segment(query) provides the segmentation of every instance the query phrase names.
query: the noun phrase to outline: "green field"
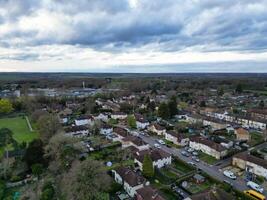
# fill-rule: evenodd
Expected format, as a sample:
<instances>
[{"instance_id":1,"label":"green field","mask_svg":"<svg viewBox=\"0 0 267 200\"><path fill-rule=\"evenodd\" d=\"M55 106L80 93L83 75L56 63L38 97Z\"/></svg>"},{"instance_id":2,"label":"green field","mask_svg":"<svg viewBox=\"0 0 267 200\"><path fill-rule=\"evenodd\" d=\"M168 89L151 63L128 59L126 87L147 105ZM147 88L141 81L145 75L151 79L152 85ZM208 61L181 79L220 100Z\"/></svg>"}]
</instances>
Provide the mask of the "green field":
<instances>
[{"instance_id":1,"label":"green field","mask_svg":"<svg viewBox=\"0 0 267 200\"><path fill-rule=\"evenodd\" d=\"M36 138L38 138L38 135L36 131L31 132L29 129L25 118L21 117L16 117L14 118L4 118L0 119L0 129L3 128L8 128L14 133L13 138L19 143L25 142L29 142Z\"/></svg>"}]
</instances>

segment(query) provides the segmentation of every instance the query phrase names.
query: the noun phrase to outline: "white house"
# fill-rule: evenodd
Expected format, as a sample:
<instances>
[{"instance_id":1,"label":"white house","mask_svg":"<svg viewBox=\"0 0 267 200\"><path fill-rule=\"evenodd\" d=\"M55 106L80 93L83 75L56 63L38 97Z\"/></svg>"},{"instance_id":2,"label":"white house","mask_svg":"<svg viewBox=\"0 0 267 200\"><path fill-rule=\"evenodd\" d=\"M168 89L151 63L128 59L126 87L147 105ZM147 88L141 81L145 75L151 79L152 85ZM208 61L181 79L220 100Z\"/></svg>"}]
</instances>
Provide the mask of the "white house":
<instances>
[{"instance_id":1,"label":"white house","mask_svg":"<svg viewBox=\"0 0 267 200\"><path fill-rule=\"evenodd\" d=\"M82 116L76 119L75 120L75 125L77 126L92 125L93 125L94 121L93 117L91 116Z\"/></svg>"},{"instance_id":2,"label":"white house","mask_svg":"<svg viewBox=\"0 0 267 200\"><path fill-rule=\"evenodd\" d=\"M165 139L177 145L181 146L185 146L189 144L189 137L187 137L187 136L183 134L179 134L175 131L167 131L165 135Z\"/></svg>"},{"instance_id":3,"label":"white house","mask_svg":"<svg viewBox=\"0 0 267 200\"><path fill-rule=\"evenodd\" d=\"M220 159L225 156L227 155L227 148L210 140L207 139L200 136L198 136L190 139L189 146L194 149L197 150L199 150L211 156L217 158L215 159Z\"/></svg>"},{"instance_id":4,"label":"white house","mask_svg":"<svg viewBox=\"0 0 267 200\"><path fill-rule=\"evenodd\" d=\"M137 128L143 130L141 129L145 129L148 125L149 127L149 123L142 115L138 114L136 114L134 115L136 120L136 124Z\"/></svg>"},{"instance_id":5,"label":"white house","mask_svg":"<svg viewBox=\"0 0 267 200\"><path fill-rule=\"evenodd\" d=\"M146 182L145 178L144 178L136 173L130 169L125 167L119 167L118 169L112 170L112 172L114 176L115 181L120 184L123 185L124 190L128 193L129 196L133 198L136 194L136 191L139 189L144 187L144 185Z\"/></svg>"},{"instance_id":6,"label":"white house","mask_svg":"<svg viewBox=\"0 0 267 200\"><path fill-rule=\"evenodd\" d=\"M126 148L130 146L132 146L139 150L139 151L146 150L150 148L149 144L145 142L141 139L135 136L132 136L130 135L122 139L122 148Z\"/></svg>"},{"instance_id":7,"label":"white house","mask_svg":"<svg viewBox=\"0 0 267 200\"><path fill-rule=\"evenodd\" d=\"M89 135L89 131L87 127L83 126L69 126L71 127L66 127L65 130L66 135L74 137L80 137L87 136Z\"/></svg>"},{"instance_id":8,"label":"white house","mask_svg":"<svg viewBox=\"0 0 267 200\"><path fill-rule=\"evenodd\" d=\"M153 167L160 168L161 168L167 165L170 165L172 160L172 156L166 152L160 149L154 149L150 150L147 150L136 152L134 161L139 167L141 171L143 168L143 162L145 155L149 155L151 158L153 162Z\"/></svg>"},{"instance_id":9,"label":"white house","mask_svg":"<svg viewBox=\"0 0 267 200\"><path fill-rule=\"evenodd\" d=\"M241 153L234 155L232 161L232 165L239 167L239 168L247 171L259 176L266 177L267 177L267 161L254 156L249 154L246 152L241 152Z\"/></svg>"},{"instance_id":10,"label":"white house","mask_svg":"<svg viewBox=\"0 0 267 200\"><path fill-rule=\"evenodd\" d=\"M100 134L104 135L108 135L112 134L113 130L113 127L107 124L104 124L100 129Z\"/></svg>"},{"instance_id":11,"label":"white house","mask_svg":"<svg viewBox=\"0 0 267 200\"><path fill-rule=\"evenodd\" d=\"M100 114L94 117L94 119L96 119L100 120L104 122L107 122L109 119L109 114L105 113L100 113Z\"/></svg>"},{"instance_id":12,"label":"white house","mask_svg":"<svg viewBox=\"0 0 267 200\"><path fill-rule=\"evenodd\" d=\"M115 112L111 114L111 118L114 119L119 120L126 119L127 118L127 114L120 112Z\"/></svg>"}]
</instances>

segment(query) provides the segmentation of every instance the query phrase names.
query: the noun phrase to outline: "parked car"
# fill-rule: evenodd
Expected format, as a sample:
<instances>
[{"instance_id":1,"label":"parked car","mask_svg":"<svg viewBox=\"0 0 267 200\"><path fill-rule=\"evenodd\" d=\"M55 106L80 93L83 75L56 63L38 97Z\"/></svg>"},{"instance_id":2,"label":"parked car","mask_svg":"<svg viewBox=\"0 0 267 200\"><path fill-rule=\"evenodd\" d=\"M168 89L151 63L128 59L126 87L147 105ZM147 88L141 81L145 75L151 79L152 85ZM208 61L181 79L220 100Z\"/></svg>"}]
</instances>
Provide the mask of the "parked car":
<instances>
[{"instance_id":1,"label":"parked car","mask_svg":"<svg viewBox=\"0 0 267 200\"><path fill-rule=\"evenodd\" d=\"M223 182L230 185L231 186L233 186L233 182L232 184L231 182L227 180L223 180Z\"/></svg>"},{"instance_id":2,"label":"parked car","mask_svg":"<svg viewBox=\"0 0 267 200\"><path fill-rule=\"evenodd\" d=\"M158 142L158 143L162 145L165 145L165 142L162 140L160 139L156 141Z\"/></svg>"},{"instance_id":3,"label":"parked car","mask_svg":"<svg viewBox=\"0 0 267 200\"><path fill-rule=\"evenodd\" d=\"M190 161L191 162L188 162L189 165L196 166L196 164L195 163Z\"/></svg>"},{"instance_id":4,"label":"parked car","mask_svg":"<svg viewBox=\"0 0 267 200\"><path fill-rule=\"evenodd\" d=\"M248 181L247 184L247 186L256 191L262 193L264 192L264 189L259 185L251 181Z\"/></svg>"},{"instance_id":5,"label":"parked car","mask_svg":"<svg viewBox=\"0 0 267 200\"><path fill-rule=\"evenodd\" d=\"M159 144L155 143L154 146L156 148L161 148L161 146Z\"/></svg>"},{"instance_id":6,"label":"parked car","mask_svg":"<svg viewBox=\"0 0 267 200\"><path fill-rule=\"evenodd\" d=\"M192 160L197 161L195 162L200 162L199 158L195 157L197 156L192 156Z\"/></svg>"},{"instance_id":7,"label":"parked car","mask_svg":"<svg viewBox=\"0 0 267 200\"><path fill-rule=\"evenodd\" d=\"M222 173L227 177L235 180L237 178L234 173L228 170L226 170Z\"/></svg>"},{"instance_id":8,"label":"parked car","mask_svg":"<svg viewBox=\"0 0 267 200\"><path fill-rule=\"evenodd\" d=\"M189 157L190 156L188 152L184 151L183 151L180 153L184 156Z\"/></svg>"},{"instance_id":9,"label":"parked car","mask_svg":"<svg viewBox=\"0 0 267 200\"><path fill-rule=\"evenodd\" d=\"M192 153L194 150L195 149L189 148L187 151L187 152Z\"/></svg>"},{"instance_id":10,"label":"parked car","mask_svg":"<svg viewBox=\"0 0 267 200\"><path fill-rule=\"evenodd\" d=\"M193 153L192 151L192 155L197 156L199 155L198 152L194 151Z\"/></svg>"}]
</instances>

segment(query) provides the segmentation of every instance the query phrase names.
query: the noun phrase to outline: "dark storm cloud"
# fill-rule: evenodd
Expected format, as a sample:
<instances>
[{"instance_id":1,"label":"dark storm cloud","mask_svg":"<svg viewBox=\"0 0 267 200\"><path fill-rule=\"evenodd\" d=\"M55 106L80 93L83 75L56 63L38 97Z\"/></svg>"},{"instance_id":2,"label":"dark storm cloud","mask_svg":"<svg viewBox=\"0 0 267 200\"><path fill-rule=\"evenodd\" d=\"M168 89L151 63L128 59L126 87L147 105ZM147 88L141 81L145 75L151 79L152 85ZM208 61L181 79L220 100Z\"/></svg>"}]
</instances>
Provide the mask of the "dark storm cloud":
<instances>
[{"instance_id":1,"label":"dark storm cloud","mask_svg":"<svg viewBox=\"0 0 267 200\"><path fill-rule=\"evenodd\" d=\"M122 51L147 45L151 45L151 50L164 51L179 51L189 47L201 51L225 51L229 50L240 51L254 51L267 49L267 1L263 0L254 1L246 0L201 0L197 1L187 0L159 0L155 1L147 0L139 0L136 7L133 7L128 0L59 0L55 1L51 0L0 0L0 44L7 44L9 40L11 45L17 45L11 40L19 38L18 46L22 45L60 44L80 45L88 46L100 51ZM55 20L59 20L58 27L54 27L46 33L39 27L30 27L25 28L18 25L22 19L28 18L32 19L45 11L48 16L55 15ZM9 30L6 30L1 33L1 25L7 25L14 27ZM69 31L70 35L66 36Z\"/></svg>"}]
</instances>

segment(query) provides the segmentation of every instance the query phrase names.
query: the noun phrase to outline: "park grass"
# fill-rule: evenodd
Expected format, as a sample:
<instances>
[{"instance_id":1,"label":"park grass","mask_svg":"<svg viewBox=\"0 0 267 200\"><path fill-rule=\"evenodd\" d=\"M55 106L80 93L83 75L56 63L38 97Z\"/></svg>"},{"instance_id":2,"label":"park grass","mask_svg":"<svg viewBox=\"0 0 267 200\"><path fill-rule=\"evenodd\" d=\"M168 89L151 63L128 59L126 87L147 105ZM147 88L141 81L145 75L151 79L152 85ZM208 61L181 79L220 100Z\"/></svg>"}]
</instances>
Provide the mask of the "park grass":
<instances>
[{"instance_id":1,"label":"park grass","mask_svg":"<svg viewBox=\"0 0 267 200\"><path fill-rule=\"evenodd\" d=\"M15 117L13 118L1 118L0 121L0 129L2 128L6 128L10 129L13 133L14 134L13 137L18 143L27 142L27 143L32 141L34 139L38 138L39 136L37 132L35 131L31 132L28 127L26 120L24 117Z\"/></svg>"},{"instance_id":2,"label":"park grass","mask_svg":"<svg viewBox=\"0 0 267 200\"><path fill-rule=\"evenodd\" d=\"M264 142L264 138L262 134L258 132L252 132L250 133L251 137L251 141L249 143L250 146L254 146L263 142Z\"/></svg>"},{"instance_id":3,"label":"park grass","mask_svg":"<svg viewBox=\"0 0 267 200\"><path fill-rule=\"evenodd\" d=\"M199 152L199 156L198 156L200 160L201 160L211 165L217 162L218 160L215 158L209 155L202 152Z\"/></svg>"}]
</instances>

